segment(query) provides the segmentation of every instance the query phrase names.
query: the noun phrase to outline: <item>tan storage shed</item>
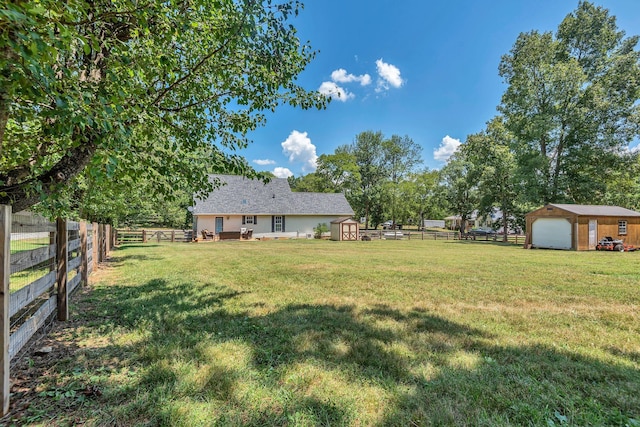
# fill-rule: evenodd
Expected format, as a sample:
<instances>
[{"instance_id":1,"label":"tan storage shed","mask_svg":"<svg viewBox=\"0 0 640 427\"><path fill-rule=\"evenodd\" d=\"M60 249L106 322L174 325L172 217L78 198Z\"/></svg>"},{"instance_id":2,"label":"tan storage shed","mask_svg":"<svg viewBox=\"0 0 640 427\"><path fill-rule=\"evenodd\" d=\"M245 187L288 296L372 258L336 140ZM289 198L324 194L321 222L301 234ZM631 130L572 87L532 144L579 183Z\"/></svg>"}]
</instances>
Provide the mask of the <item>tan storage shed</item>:
<instances>
[{"instance_id":1,"label":"tan storage shed","mask_svg":"<svg viewBox=\"0 0 640 427\"><path fill-rule=\"evenodd\" d=\"M532 248L540 248L574 250L595 250L600 239L609 236L615 239L620 239L629 244L640 246L640 213L624 208L616 206L561 204L550 204L526 214L526 228Z\"/></svg>"},{"instance_id":2,"label":"tan storage shed","mask_svg":"<svg viewBox=\"0 0 640 427\"><path fill-rule=\"evenodd\" d=\"M340 241L355 241L359 240L359 223L351 218L346 218L332 221L330 225L331 236L331 240Z\"/></svg>"}]
</instances>

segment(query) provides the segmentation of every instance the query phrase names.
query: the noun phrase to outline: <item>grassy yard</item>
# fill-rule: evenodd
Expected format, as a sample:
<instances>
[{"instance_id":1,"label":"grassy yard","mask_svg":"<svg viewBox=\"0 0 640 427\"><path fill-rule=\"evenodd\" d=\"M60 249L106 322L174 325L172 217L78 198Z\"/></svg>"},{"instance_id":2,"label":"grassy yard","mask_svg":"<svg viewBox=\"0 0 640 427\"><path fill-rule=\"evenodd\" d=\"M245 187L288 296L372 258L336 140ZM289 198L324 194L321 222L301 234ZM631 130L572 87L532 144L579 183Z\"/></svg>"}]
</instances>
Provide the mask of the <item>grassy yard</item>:
<instances>
[{"instance_id":1,"label":"grassy yard","mask_svg":"<svg viewBox=\"0 0 640 427\"><path fill-rule=\"evenodd\" d=\"M13 418L16 423L67 425L82 421L85 425L248 426L289 425L359 426L486 425L599 425L640 426L640 253L590 253L532 250L473 241L375 241L371 242L273 241L200 244L130 245L113 252L110 266L97 274L90 290L82 293L72 308L75 322L54 332L59 345L74 351L47 369L28 408Z\"/></svg>"}]
</instances>

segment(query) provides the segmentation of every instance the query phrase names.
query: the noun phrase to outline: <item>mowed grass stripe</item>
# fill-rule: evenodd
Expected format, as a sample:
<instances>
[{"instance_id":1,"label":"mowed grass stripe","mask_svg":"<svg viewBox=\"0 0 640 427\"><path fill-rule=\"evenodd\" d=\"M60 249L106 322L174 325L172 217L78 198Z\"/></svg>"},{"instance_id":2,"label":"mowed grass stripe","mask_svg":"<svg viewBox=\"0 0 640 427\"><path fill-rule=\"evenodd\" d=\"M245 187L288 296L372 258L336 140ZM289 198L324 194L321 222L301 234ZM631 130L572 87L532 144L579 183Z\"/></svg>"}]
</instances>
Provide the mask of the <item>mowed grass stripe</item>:
<instances>
[{"instance_id":1,"label":"mowed grass stripe","mask_svg":"<svg viewBox=\"0 0 640 427\"><path fill-rule=\"evenodd\" d=\"M163 425L634 425L640 420L640 383L639 254L526 250L513 246L473 242L412 240L360 242L301 241L232 242L191 245L130 245L113 252L110 267L101 272L88 295L81 299L75 310L86 325L73 333L80 348L78 357L58 366L42 387L59 389L83 381L98 382L104 394L100 399L77 402L55 419L83 419L88 425L104 423ZM45 400L32 404L33 411L52 408Z\"/></svg>"}]
</instances>

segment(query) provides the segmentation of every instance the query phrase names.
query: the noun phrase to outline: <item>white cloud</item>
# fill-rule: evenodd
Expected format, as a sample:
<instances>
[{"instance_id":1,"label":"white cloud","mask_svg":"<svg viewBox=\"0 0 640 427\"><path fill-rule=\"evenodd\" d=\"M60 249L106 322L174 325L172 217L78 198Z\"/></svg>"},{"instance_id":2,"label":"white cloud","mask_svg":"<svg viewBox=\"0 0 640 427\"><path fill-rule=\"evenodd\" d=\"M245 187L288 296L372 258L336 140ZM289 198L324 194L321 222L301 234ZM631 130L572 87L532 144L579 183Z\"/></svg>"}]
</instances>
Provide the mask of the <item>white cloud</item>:
<instances>
[{"instance_id":1,"label":"white cloud","mask_svg":"<svg viewBox=\"0 0 640 427\"><path fill-rule=\"evenodd\" d=\"M359 82L363 86L369 85L371 82L371 77L369 74L365 74L358 76L351 74L347 74L347 71L344 69L339 69L332 72L331 77L334 82L341 83Z\"/></svg>"},{"instance_id":2,"label":"white cloud","mask_svg":"<svg viewBox=\"0 0 640 427\"><path fill-rule=\"evenodd\" d=\"M287 178L294 175L292 171L287 168L283 167L278 167L274 168L273 173L277 178Z\"/></svg>"},{"instance_id":3,"label":"white cloud","mask_svg":"<svg viewBox=\"0 0 640 427\"><path fill-rule=\"evenodd\" d=\"M399 69L395 66L391 64L386 63L381 59L376 61L377 70L379 77L377 86L376 91L380 91L389 89L389 85L395 88L400 88L404 84L404 80L401 78L401 74Z\"/></svg>"},{"instance_id":4,"label":"white cloud","mask_svg":"<svg viewBox=\"0 0 640 427\"><path fill-rule=\"evenodd\" d=\"M283 149L283 153L288 156L290 162L302 162L303 164L302 170L306 172L311 172L315 171L317 166L316 163L318 157L316 153L316 147L312 144L307 132L298 132L297 130L293 130L289 136L281 145Z\"/></svg>"},{"instance_id":5,"label":"white cloud","mask_svg":"<svg viewBox=\"0 0 640 427\"><path fill-rule=\"evenodd\" d=\"M272 165L276 163L274 160L268 159L257 159L252 161L254 162L252 163L263 166L268 165Z\"/></svg>"},{"instance_id":6,"label":"white cloud","mask_svg":"<svg viewBox=\"0 0 640 427\"><path fill-rule=\"evenodd\" d=\"M447 162L461 144L460 140L453 138L448 135L446 135L442 140L439 147L434 151L434 159L443 162Z\"/></svg>"},{"instance_id":7,"label":"white cloud","mask_svg":"<svg viewBox=\"0 0 640 427\"><path fill-rule=\"evenodd\" d=\"M355 97L354 94L347 91L333 82L323 82L317 91L322 94L341 101L344 102Z\"/></svg>"}]
</instances>

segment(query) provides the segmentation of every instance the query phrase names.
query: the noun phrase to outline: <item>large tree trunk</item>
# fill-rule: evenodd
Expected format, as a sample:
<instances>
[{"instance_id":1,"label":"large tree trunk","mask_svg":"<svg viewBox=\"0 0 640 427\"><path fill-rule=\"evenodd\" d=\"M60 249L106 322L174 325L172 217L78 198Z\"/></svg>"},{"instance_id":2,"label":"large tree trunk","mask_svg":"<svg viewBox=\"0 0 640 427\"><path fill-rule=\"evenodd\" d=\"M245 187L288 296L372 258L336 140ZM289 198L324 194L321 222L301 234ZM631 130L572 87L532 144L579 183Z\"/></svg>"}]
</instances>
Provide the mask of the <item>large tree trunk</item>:
<instances>
[{"instance_id":1,"label":"large tree trunk","mask_svg":"<svg viewBox=\"0 0 640 427\"><path fill-rule=\"evenodd\" d=\"M12 206L13 212L18 212L26 209L34 205L39 202L41 194L36 191L36 184L39 183L41 188L41 192L47 195L53 194L60 186L68 183L80 172L87 166L97 149L97 145L93 141L81 145L71 150L55 165L47 172L35 178L15 185L0 187L0 193L6 193L0 197L0 204L7 204Z\"/></svg>"},{"instance_id":2,"label":"large tree trunk","mask_svg":"<svg viewBox=\"0 0 640 427\"><path fill-rule=\"evenodd\" d=\"M503 236L503 242L507 243L508 239L508 217L506 212L504 208L502 210L502 216Z\"/></svg>"}]
</instances>

